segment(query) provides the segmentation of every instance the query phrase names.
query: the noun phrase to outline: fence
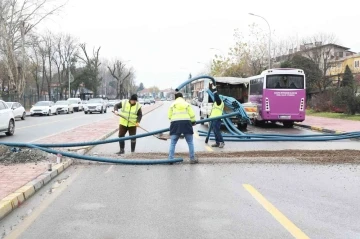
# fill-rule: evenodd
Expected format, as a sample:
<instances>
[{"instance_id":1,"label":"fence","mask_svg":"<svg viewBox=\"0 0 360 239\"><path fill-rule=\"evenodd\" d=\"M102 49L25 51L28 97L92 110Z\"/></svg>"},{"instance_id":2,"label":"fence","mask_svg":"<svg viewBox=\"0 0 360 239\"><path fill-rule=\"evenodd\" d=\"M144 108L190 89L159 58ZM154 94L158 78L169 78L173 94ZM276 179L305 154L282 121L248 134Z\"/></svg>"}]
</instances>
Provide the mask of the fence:
<instances>
[{"instance_id":1,"label":"fence","mask_svg":"<svg viewBox=\"0 0 360 239\"><path fill-rule=\"evenodd\" d=\"M38 96L37 94L27 95L24 94L22 97L18 97L17 95L11 95L13 94L7 95L9 94L4 94L0 97L6 102L17 102L23 105L25 109L29 110L36 102L41 101L47 101L49 100L49 96L47 95L42 95ZM57 102L55 101L60 100L60 97L57 95L53 95L51 101Z\"/></svg>"}]
</instances>

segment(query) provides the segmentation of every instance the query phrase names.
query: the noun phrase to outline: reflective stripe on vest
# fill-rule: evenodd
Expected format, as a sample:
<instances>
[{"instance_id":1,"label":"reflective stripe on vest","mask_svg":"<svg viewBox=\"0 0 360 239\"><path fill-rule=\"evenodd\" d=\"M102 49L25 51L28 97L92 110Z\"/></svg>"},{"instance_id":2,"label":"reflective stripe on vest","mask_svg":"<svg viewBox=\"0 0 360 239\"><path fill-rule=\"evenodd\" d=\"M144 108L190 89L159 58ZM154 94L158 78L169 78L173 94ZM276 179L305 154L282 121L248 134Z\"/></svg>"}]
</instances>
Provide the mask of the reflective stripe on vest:
<instances>
[{"instance_id":1,"label":"reflective stripe on vest","mask_svg":"<svg viewBox=\"0 0 360 239\"><path fill-rule=\"evenodd\" d=\"M217 102L214 102L212 108L210 116L210 118L215 117L221 116L223 112L224 107L224 103L223 100L219 106L215 103Z\"/></svg>"},{"instance_id":2,"label":"reflective stripe on vest","mask_svg":"<svg viewBox=\"0 0 360 239\"><path fill-rule=\"evenodd\" d=\"M132 106L128 100L126 100L122 102L122 107L120 113L121 116L119 122L121 125L129 127L136 126L137 116L138 111L140 107L140 106L138 102L134 105ZM125 118L122 118L123 117Z\"/></svg>"},{"instance_id":3,"label":"reflective stripe on vest","mask_svg":"<svg viewBox=\"0 0 360 239\"><path fill-rule=\"evenodd\" d=\"M185 120L189 120L191 119L187 110L190 105L186 104L188 103L183 103L181 102L179 103L175 103L172 108L172 111L171 122ZM182 106L184 107L179 107ZM182 109L177 109L180 108Z\"/></svg>"}]
</instances>

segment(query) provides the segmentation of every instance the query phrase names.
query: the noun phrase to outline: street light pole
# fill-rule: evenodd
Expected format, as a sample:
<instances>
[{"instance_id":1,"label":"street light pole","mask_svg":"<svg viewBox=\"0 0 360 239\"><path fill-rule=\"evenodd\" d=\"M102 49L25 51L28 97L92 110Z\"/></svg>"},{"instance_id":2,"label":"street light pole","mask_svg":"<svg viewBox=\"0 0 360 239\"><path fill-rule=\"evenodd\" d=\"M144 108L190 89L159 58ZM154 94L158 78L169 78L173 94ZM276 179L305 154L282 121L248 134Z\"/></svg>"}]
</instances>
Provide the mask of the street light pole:
<instances>
[{"instance_id":1,"label":"street light pole","mask_svg":"<svg viewBox=\"0 0 360 239\"><path fill-rule=\"evenodd\" d=\"M271 30L270 25L267 20L264 17L251 13L248 14L250 15L262 18L267 24L269 29L269 42L268 46L269 48L268 52L269 51L268 55L269 69L271 69Z\"/></svg>"}]
</instances>

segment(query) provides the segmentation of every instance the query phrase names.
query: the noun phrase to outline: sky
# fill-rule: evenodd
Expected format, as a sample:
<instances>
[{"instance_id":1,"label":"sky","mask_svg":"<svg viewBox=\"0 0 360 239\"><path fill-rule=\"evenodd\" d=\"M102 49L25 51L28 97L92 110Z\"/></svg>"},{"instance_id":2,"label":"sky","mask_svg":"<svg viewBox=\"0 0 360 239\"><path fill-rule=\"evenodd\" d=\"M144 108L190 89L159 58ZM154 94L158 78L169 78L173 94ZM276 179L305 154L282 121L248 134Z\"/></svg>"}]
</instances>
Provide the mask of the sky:
<instances>
[{"instance_id":1,"label":"sky","mask_svg":"<svg viewBox=\"0 0 360 239\"><path fill-rule=\"evenodd\" d=\"M263 0L250 1L230 0L213 1L209 0L183 0L179 1L161 0L103 0L99 1L83 0L68 0L67 4L57 16L53 16L39 26L40 30L47 29L56 32L70 33L82 42L86 42L89 48L101 46L100 57L112 60L119 59L125 61L136 70L136 84L142 82L147 88L155 85L162 89L169 88L174 88L187 79L189 74L196 75L208 68L211 61L215 54L226 54L234 42L234 28L247 33L249 24L255 23L268 32L267 23L262 19L248 14L253 13L264 17L268 21L273 32L272 39L287 39L295 36L300 39L320 32L336 34L339 43L356 52L360 52L360 34L357 30L360 22L360 1L352 0L344 2L330 0L326 1L302 0L303 1Z\"/></svg>"}]
</instances>

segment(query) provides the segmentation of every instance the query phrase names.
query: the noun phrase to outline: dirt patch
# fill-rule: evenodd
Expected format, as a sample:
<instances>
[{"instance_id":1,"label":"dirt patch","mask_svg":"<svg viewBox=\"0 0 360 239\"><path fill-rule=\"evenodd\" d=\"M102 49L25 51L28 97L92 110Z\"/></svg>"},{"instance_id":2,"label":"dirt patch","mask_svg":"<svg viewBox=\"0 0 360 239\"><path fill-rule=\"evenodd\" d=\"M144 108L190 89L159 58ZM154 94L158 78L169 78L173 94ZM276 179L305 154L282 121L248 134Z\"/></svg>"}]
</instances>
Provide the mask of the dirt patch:
<instances>
[{"instance_id":1,"label":"dirt patch","mask_svg":"<svg viewBox=\"0 0 360 239\"><path fill-rule=\"evenodd\" d=\"M50 159L54 157L54 155L52 155L37 149L22 148L14 147L9 147L1 145L0 146L0 164L6 165L22 163L35 163L45 161Z\"/></svg>"},{"instance_id":2,"label":"dirt patch","mask_svg":"<svg viewBox=\"0 0 360 239\"><path fill-rule=\"evenodd\" d=\"M196 155L200 161L219 162L259 162L263 163L268 162L288 162L301 161L305 163L360 163L360 150L289 150L283 150L279 151L254 151L232 152L197 152ZM131 159L166 159L169 155L166 153L156 153L150 152L148 153L138 153L122 155L111 154L93 155L91 156L99 156L108 158ZM174 157L182 158L188 161L188 153L176 153Z\"/></svg>"}]
</instances>

